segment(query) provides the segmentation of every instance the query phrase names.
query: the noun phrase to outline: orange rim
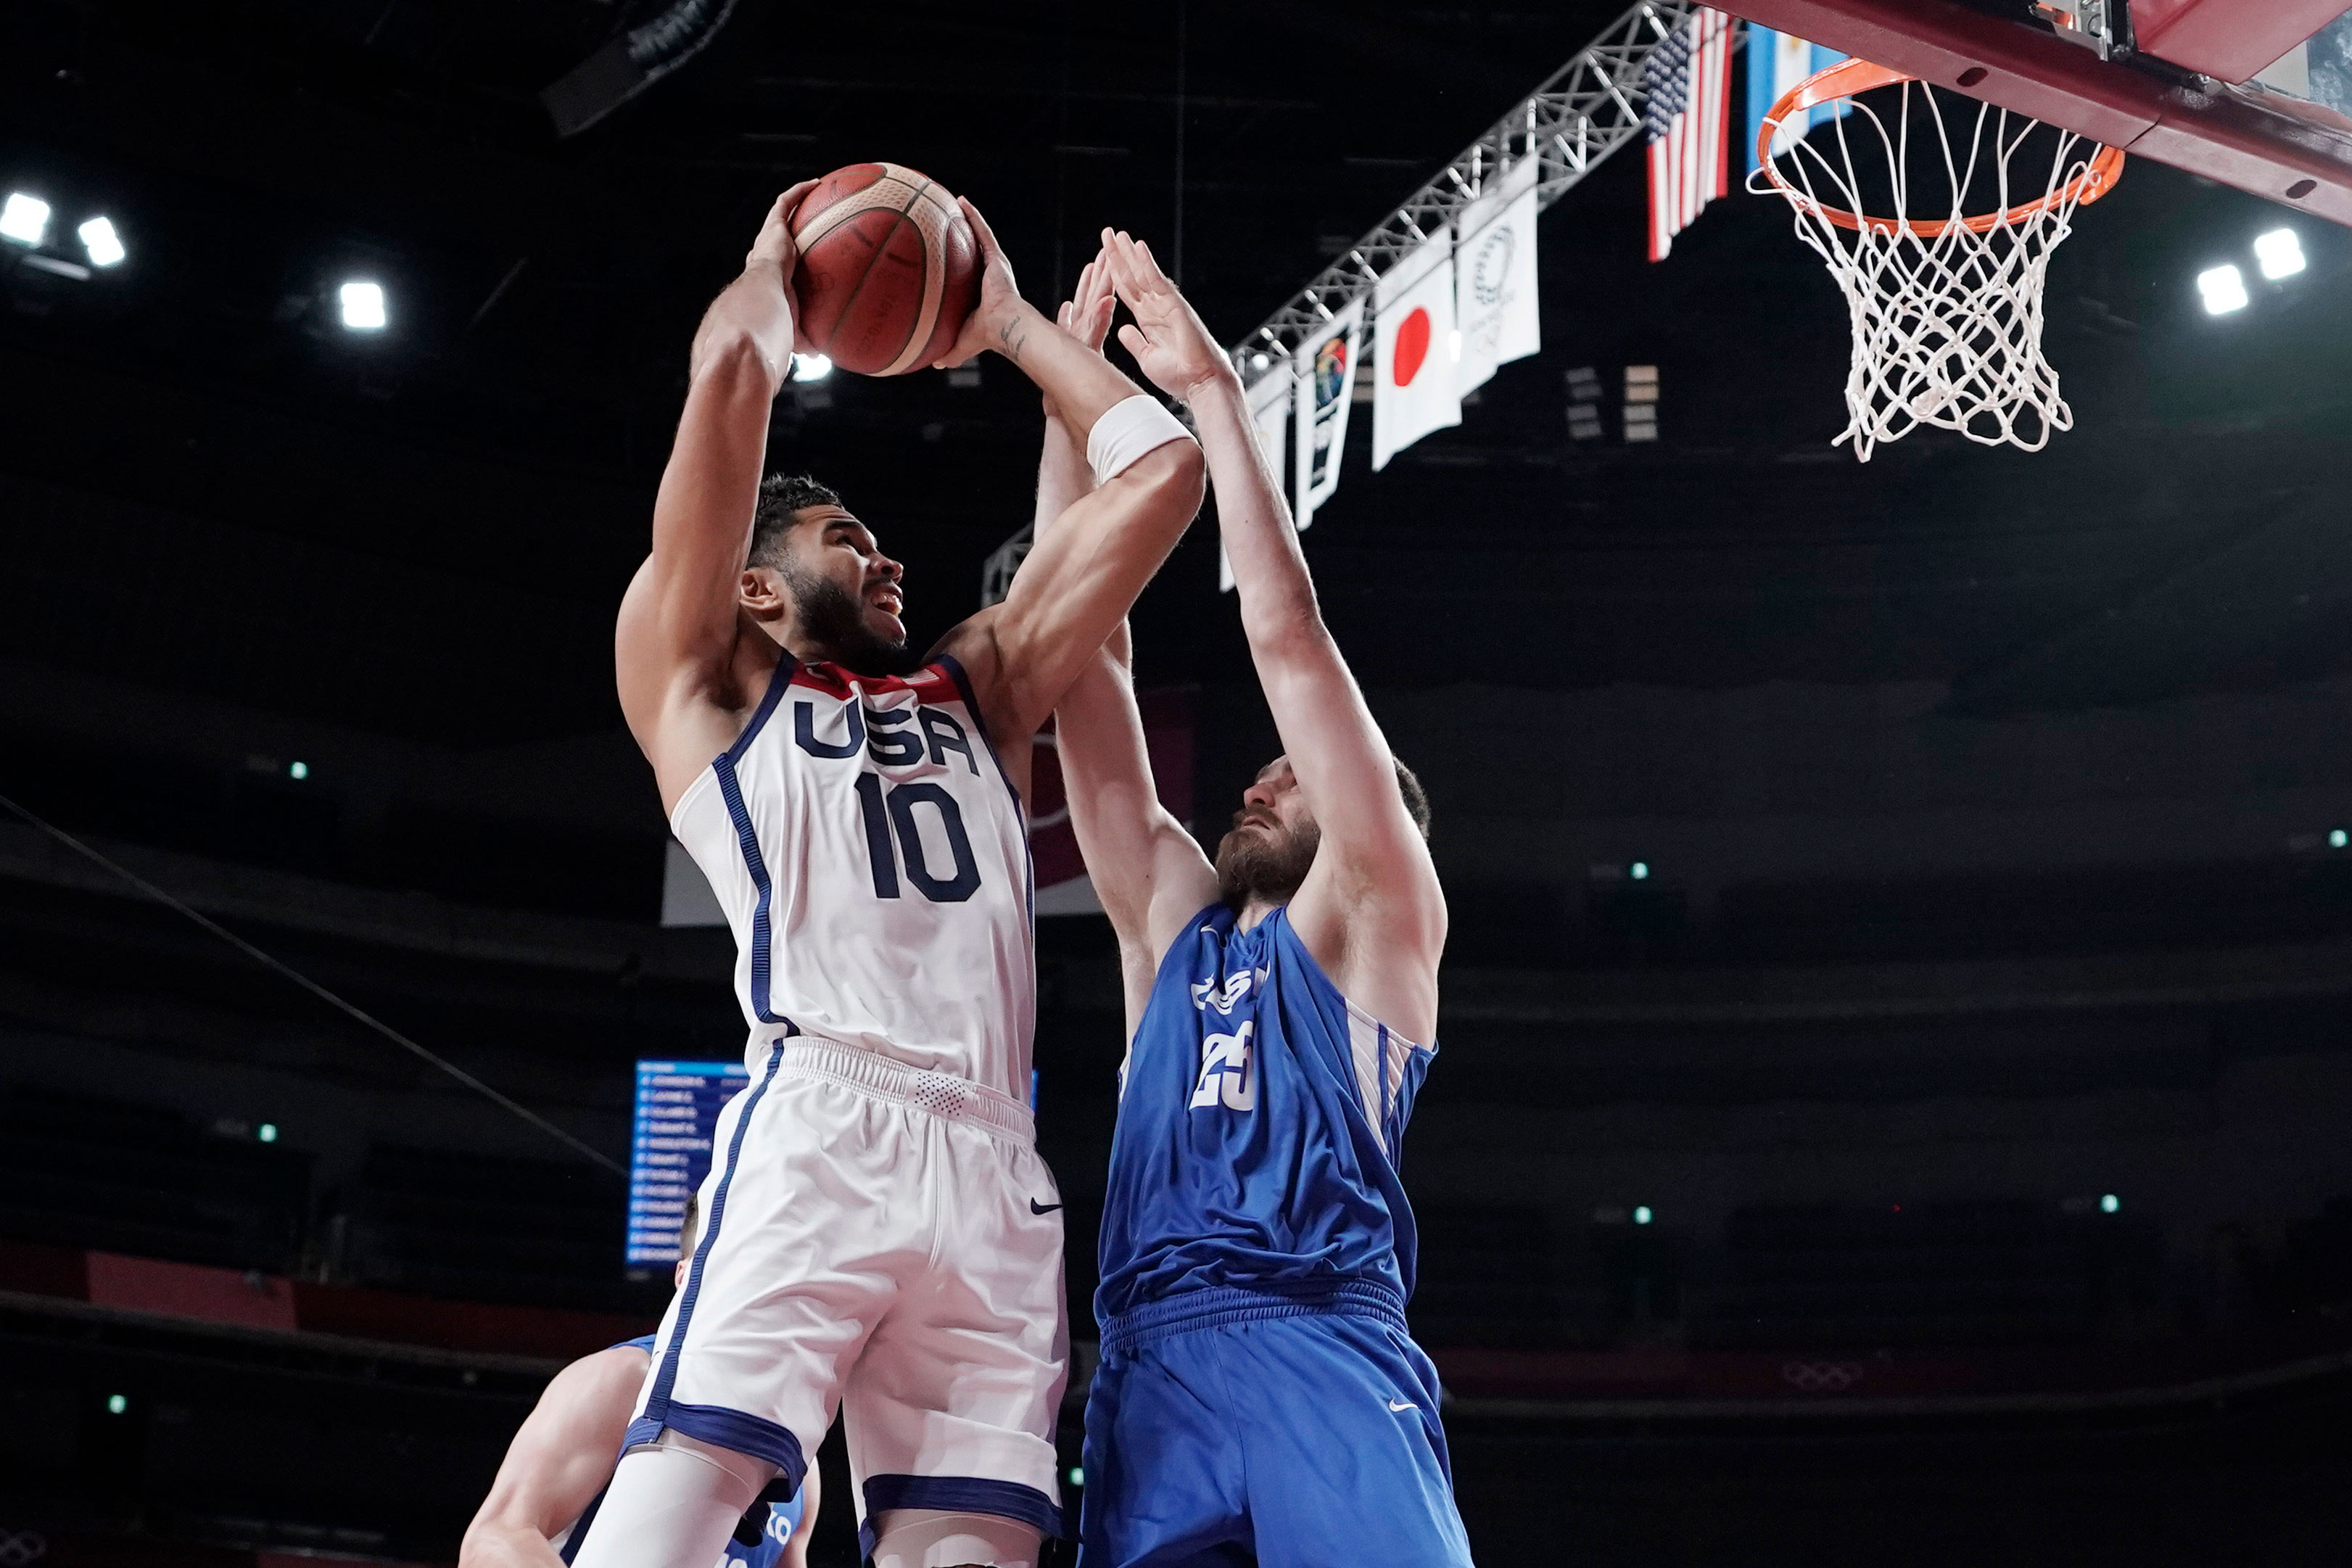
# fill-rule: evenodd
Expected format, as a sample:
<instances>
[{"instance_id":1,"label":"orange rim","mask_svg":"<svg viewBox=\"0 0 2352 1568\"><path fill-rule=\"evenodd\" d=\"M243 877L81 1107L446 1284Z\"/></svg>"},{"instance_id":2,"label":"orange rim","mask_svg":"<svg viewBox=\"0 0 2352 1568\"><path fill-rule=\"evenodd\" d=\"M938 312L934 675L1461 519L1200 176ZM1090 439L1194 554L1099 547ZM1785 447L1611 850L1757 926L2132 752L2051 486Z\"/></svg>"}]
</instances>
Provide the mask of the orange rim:
<instances>
[{"instance_id":1,"label":"orange rim","mask_svg":"<svg viewBox=\"0 0 2352 1568\"><path fill-rule=\"evenodd\" d=\"M1780 126L1797 115L1828 102L1920 79L1858 58L1850 58L1811 76L1781 98L1761 123L1757 146L1758 161L1771 184L1785 195L1808 205L1825 220L1845 229L1891 236L1905 230L1922 237L1935 239L1958 226L1980 235L2004 224L2013 224L2070 203L2091 204L2107 193L2118 179L2126 159L2119 149L2104 145L2082 173L2041 198L1998 212L1963 218L1918 221L1867 216L1828 205L1790 184L1778 168L1769 148Z\"/></svg>"}]
</instances>

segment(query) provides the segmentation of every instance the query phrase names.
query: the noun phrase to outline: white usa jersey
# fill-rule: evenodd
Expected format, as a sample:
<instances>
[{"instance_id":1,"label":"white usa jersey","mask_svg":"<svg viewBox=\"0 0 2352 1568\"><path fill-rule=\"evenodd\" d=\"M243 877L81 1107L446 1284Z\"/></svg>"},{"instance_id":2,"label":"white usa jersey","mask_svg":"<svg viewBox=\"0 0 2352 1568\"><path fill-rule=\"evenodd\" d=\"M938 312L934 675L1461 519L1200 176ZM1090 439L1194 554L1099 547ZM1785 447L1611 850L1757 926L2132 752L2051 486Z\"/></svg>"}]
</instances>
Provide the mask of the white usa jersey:
<instances>
[{"instance_id":1,"label":"white usa jersey","mask_svg":"<svg viewBox=\"0 0 2352 1568\"><path fill-rule=\"evenodd\" d=\"M961 665L945 658L906 678L865 676L786 654L740 738L686 790L672 816L671 829L708 878L736 936L738 995L752 1032L747 1053L756 1075L770 1041L800 1033L877 1053L911 1068L960 1077L1027 1103L1034 1009L1033 894L1024 807L990 742Z\"/></svg>"}]
</instances>

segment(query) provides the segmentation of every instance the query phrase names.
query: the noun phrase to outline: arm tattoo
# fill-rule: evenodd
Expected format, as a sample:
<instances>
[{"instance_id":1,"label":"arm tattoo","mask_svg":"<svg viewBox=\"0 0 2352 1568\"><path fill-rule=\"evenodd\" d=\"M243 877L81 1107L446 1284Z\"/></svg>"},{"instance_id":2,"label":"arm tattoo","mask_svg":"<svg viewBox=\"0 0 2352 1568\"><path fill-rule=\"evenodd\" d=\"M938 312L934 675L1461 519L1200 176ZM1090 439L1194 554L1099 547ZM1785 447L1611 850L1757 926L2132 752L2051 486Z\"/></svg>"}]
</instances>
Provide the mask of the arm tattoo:
<instances>
[{"instance_id":1,"label":"arm tattoo","mask_svg":"<svg viewBox=\"0 0 2352 1568\"><path fill-rule=\"evenodd\" d=\"M1022 327L1019 337L1014 336L1016 322L1007 321L1000 329L1000 342L1004 345L1004 353L1017 363L1027 335L1026 326Z\"/></svg>"}]
</instances>

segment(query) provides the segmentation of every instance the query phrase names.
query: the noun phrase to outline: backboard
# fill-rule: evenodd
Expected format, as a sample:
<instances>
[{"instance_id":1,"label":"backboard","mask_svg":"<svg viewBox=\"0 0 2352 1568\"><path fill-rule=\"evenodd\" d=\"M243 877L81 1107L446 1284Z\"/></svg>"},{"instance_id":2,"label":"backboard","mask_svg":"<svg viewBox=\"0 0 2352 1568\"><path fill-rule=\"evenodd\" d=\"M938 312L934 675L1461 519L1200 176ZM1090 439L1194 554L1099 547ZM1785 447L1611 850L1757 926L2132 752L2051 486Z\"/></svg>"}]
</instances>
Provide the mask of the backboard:
<instances>
[{"instance_id":1,"label":"backboard","mask_svg":"<svg viewBox=\"0 0 2352 1568\"><path fill-rule=\"evenodd\" d=\"M2140 156L2146 156L2352 227L2352 105L2328 101L2352 92L2352 38L2337 36L2347 0L2074 0L2061 6L2078 25L2055 26L2025 0L1984 0L1983 9L1943 0L1727 0L1734 14Z\"/></svg>"}]
</instances>

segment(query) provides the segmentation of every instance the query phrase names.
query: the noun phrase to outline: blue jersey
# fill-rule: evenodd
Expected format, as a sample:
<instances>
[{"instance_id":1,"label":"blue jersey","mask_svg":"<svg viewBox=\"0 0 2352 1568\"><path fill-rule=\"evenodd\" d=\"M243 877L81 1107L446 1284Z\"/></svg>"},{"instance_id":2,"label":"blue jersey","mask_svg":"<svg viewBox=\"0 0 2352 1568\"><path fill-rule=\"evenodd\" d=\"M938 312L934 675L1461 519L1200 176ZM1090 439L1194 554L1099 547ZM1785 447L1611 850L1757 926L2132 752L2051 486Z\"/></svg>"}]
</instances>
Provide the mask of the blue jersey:
<instances>
[{"instance_id":1,"label":"blue jersey","mask_svg":"<svg viewBox=\"0 0 2352 1568\"><path fill-rule=\"evenodd\" d=\"M1235 930L1235 913L1220 903L1197 914L1164 956L1124 1068L1100 1241L1097 1317L1107 1328L1129 1314L1194 1292L1232 1289L1289 1296L1344 1286L1392 1299L1399 1313L1413 1285L1416 1230L1399 1175L1402 1131L1435 1047L1410 1044L1344 997L1306 949L1281 909L1248 931Z\"/></svg>"},{"instance_id":2,"label":"blue jersey","mask_svg":"<svg viewBox=\"0 0 2352 1568\"><path fill-rule=\"evenodd\" d=\"M805 1510L805 1491L782 1502L757 1501L742 1517L727 1542L722 1558L712 1568L776 1568L793 1534L798 1530ZM605 1495L601 1490L562 1540L557 1552L562 1563L571 1564L586 1537ZM611 1348L633 1348L653 1355L656 1336L646 1334Z\"/></svg>"}]
</instances>

